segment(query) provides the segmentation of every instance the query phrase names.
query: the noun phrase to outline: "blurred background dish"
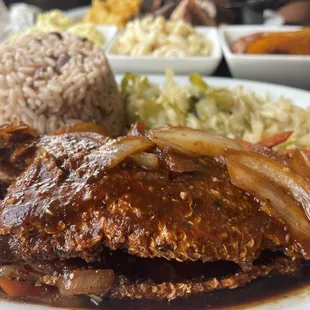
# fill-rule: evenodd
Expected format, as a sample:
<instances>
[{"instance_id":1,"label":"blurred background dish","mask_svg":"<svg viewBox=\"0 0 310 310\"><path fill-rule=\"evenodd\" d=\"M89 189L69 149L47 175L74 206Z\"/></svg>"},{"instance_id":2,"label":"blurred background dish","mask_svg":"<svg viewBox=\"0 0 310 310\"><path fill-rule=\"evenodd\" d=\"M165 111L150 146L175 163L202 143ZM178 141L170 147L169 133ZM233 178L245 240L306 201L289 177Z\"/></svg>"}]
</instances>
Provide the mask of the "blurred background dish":
<instances>
[{"instance_id":1,"label":"blurred background dish","mask_svg":"<svg viewBox=\"0 0 310 310\"><path fill-rule=\"evenodd\" d=\"M284 26L280 28L261 26L227 26L219 29L219 38L223 51L226 60L233 77L281 84L285 85L298 87L306 89L310 89L309 75L310 69L310 56L300 55L287 55L283 54L265 55L235 54L231 49L231 44L241 38L245 36L257 33L295 31L301 28L290 26Z\"/></svg>"},{"instance_id":2,"label":"blurred background dish","mask_svg":"<svg viewBox=\"0 0 310 310\"><path fill-rule=\"evenodd\" d=\"M36 17L36 21L34 25L23 32L15 35L17 36L23 33L30 33L43 31L46 32L61 32L65 31L68 32L73 33L81 37L85 37L99 46L103 46L106 42L106 40L103 33L98 30L95 25L91 23L77 22L73 19L69 17L63 12L59 10L52 10L42 13L38 13Z\"/></svg>"},{"instance_id":3,"label":"blurred background dish","mask_svg":"<svg viewBox=\"0 0 310 310\"><path fill-rule=\"evenodd\" d=\"M40 32L61 32L66 31L88 39L93 42L98 46L105 48L108 44L116 35L118 28L112 25L97 25L90 23L86 23L77 18L72 17L63 11L57 9L45 12L41 12L38 10L29 10L29 7L22 4L14 6L10 13L13 25L11 30L8 34L10 35L3 36L0 41L14 40L15 39L22 34ZM25 13L23 9L30 11L26 13L27 20L14 28L14 21L20 19L21 14ZM29 21L31 18L31 13L36 15L35 21Z\"/></svg>"},{"instance_id":4,"label":"blurred background dish","mask_svg":"<svg viewBox=\"0 0 310 310\"><path fill-rule=\"evenodd\" d=\"M119 73L124 73L129 71L143 73L164 73L166 68L172 68L176 74L187 74L192 72L196 72L207 75L211 75L217 68L222 58L222 53L218 38L217 30L213 27L195 27L195 31L205 38L210 44L210 54L203 56L188 56L185 54L181 56L170 54L168 50L166 56L154 55L136 55L132 56L116 54L114 50L117 41L123 33L121 33L113 40L108 49L107 56L114 72Z\"/></svg>"},{"instance_id":5,"label":"blurred background dish","mask_svg":"<svg viewBox=\"0 0 310 310\"><path fill-rule=\"evenodd\" d=\"M302 29L294 31L258 32L253 34L247 35L233 42L230 46L232 52L238 54L254 54L258 55L260 54L265 55L269 54L270 55L301 55L310 56L310 28L302 28Z\"/></svg>"},{"instance_id":6,"label":"blurred background dish","mask_svg":"<svg viewBox=\"0 0 310 310\"><path fill-rule=\"evenodd\" d=\"M100 0L93 0L90 8L88 9L84 18L84 22L88 22L98 24L110 24L123 28L128 21L138 15L142 4L142 0L121 0L123 1L108 0L104 1Z\"/></svg>"},{"instance_id":7,"label":"blurred background dish","mask_svg":"<svg viewBox=\"0 0 310 310\"><path fill-rule=\"evenodd\" d=\"M112 23L123 24L130 19L140 14L143 15L147 14L162 15L168 18L181 18L195 25L218 25L223 23L228 24L260 24L264 23L281 25L282 24L304 24L310 21L310 4L308 0L142 0L127 0L123 1L113 0L102 1L98 0L70 0L66 1L54 0L29 0L24 3L35 5L45 10L56 8L64 10L74 9L69 15L82 19L86 17L87 21L91 21L97 23ZM14 4L19 1L13 0L5 0L4 2L8 5Z\"/></svg>"},{"instance_id":8,"label":"blurred background dish","mask_svg":"<svg viewBox=\"0 0 310 310\"><path fill-rule=\"evenodd\" d=\"M182 57L209 56L212 51L212 42L203 34L198 31L190 24L181 20L167 20L162 16L153 17L149 15L140 19L136 19L127 23L125 28L118 36L110 50L111 53L119 55L138 56L145 56L166 57L164 56Z\"/></svg>"},{"instance_id":9,"label":"blurred background dish","mask_svg":"<svg viewBox=\"0 0 310 310\"><path fill-rule=\"evenodd\" d=\"M163 16L171 20L188 22L192 25L210 25L218 26L224 24L258 24L280 26L284 24L305 24L310 21L310 1L304 0L143 0L136 0L132 2L112 0L103 1L95 0L72 0L61 3L55 1L45 0L29 0L27 3L39 6L42 10L46 10L56 6L62 9L74 9L70 11L66 12L66 16L71 18L76 22L81 22L86 20L98 23L113 23L122 27L128 22L135 18L140 18L146 15ZM208 57L208 62L201 66L197 63L194 67L194 62L189 63L184 58L184 65L179 63L179 59L172 59L171 63L177 73L183 73L193 71L198 67L200 73L205 74L211 74L212 72L217 76L231 76L232 73L236 74L236 70L231 73L232 64L228 67L226 59L222 61L215 72L209 61ZM266 78L262 68L256 68L256 70L250 74L251 78L258 78L279 83L285 80L280 71L275 69L274 78ZM74 31L84 35L89 31L89 36L96 40L97 34L93 31L95 26L82 24L74 27ZM164 68L159 68L151 62L149 72L159 72L163 73ZM120 63L114 66L118 72L123 72L122 57L119 57ZM20 30L19 24L20 18L15 18L13 25L18 24L16 28ZM292 85L309 89L307 85L299 85L297 80ZM8 5L13 5L16 1L7 0L4 2ZM240 70L249 72L250 68L239 68ZM10 33L5 27L3 35ZM109 45L111 36L104 43ZM36 12L32 16L34 22L36 19ZM170 62L166 61L164 66L170 66ZM13 13L15 5L11 8L10 13ZM193 66L185 70L183 67ZM142 72L139 65L137 71ZM206 66L213 70L205 70ZM113 61L115 55L111 55ZM179 71L175 66L180 67ZM145 67L144 61L142 67ZM21 6L19 12L21 14ZM303 76L301 79L305 80Z\"/></svg>"}]
</instances>

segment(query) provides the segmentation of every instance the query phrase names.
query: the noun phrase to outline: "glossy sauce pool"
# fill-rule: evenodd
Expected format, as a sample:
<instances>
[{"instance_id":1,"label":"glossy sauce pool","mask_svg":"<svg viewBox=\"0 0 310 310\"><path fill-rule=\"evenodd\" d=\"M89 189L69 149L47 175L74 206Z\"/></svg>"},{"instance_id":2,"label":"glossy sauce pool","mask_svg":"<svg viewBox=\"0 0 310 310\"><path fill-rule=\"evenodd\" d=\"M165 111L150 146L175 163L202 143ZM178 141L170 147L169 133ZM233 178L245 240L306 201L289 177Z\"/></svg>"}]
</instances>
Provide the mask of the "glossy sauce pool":
<instances>
[{"instance_id":1,"label":"glossy sauce pool","mask_svg":"<svg viewBox=\"0 0 310 310\"><path fill-rule=\"evenodd\" d=\"M310 287L310 263L306 263L296 275L278 275L256 280L244 287L231 290L222 290L199 297L195 297L168 302L134 301L114 301L110 300L104 301L99 307L92 304L87 297L80 297L72 299L55 300L47 297L41 301L28 299L14 300L9 300L9 302L29 303L47 305L57 307L62 307L70 309L83 309L126 310L193 310L220 309L246 309L250 307L271 303L275 303L279 300L295 296ZM2 299L6 299L2 294Z\"/></svg>"}]
</instances>

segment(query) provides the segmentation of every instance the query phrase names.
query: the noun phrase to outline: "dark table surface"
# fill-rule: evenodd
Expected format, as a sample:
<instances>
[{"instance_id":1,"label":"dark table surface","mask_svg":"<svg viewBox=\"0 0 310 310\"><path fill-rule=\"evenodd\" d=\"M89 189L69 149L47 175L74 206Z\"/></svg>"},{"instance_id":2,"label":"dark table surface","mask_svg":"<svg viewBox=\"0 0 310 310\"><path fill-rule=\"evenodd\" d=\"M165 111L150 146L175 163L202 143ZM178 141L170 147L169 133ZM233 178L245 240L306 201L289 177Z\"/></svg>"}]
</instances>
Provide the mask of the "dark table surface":
<instances>
[{"instance_id":1,"label":"dark table surface","mask_svg":"<svg viewBox=\"0 0 310 310\"><path fill-rule=\"evenodd\" d=\"M221 62L219 66L213 75L213 76L222 77L232 77L232 76L229 69L227 64L225 58L223 57Z\"/></svg>"}]
</instances>

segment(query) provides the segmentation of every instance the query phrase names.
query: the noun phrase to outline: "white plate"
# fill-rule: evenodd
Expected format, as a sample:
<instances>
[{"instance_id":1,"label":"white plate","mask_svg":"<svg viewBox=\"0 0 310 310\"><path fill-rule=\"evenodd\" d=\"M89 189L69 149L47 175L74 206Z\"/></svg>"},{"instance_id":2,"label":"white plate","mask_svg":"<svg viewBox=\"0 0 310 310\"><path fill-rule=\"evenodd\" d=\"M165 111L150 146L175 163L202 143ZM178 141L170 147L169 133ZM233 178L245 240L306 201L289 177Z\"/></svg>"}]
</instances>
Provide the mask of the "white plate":
<instances>
[{"instance_id":1,"label":"white plate","mask_svg":"<svg viewBox=\"0 0 310 310\"><path fill-rule=\"evenodd\" d=\"M275 55L256 55L236 54L231 52L230 44L241 37L258 32L289 31L295 31L301 27L288 26L284 26L280 28L263 26L226 26L218 29L220 43L222 47L224 55L232 75L237 78L256 80L267 82L277 83L290 86L302 88L310 90L310 56Z\"/></svg>"},{"instance_id":2,"label":"white plate","mask_svg":"<svg viewBox=\"0 0 310 310\"><path fill-rule=\"evenodd\" d=\"M212 42L212 51L210 56L200 57L165 57L143 56L140 57L132 56L117 55L113 53L113 46L118 37L115 38L108 49L108 53L107 56L114 72L119 73L124 73L130 71L144 73L156 73L163 74L166 68L168 67L172 68L175 73L182 74L188 74L192 72L197 72L206 75L211 75L217 68L222 58L222 53L218 38L217 30L213 27L194 27L197 31L203 34L206 38Z\"/></svg>"},{"instance_id":3,"label":"white plate","mask_svg":"<svg viewBox=\"0 0 310 310\"><path fill-rule=\"evenodd\" d=\"M233 87L239 85L243 85L244 87L253 89L257 95L263 95L268 92L273 100L280 96L284 96L291 99L297 105L305 108L310 105L310 92L273 84L264 83L233 79L209 77L205 79L209 85ZM300 290L297 295L295 293L291 296L287 296L287 294L281 299L270 302L265 302L259 306L251 306L247 308L241 307L241 309L246 310L310 310L310 287ZM56 309L61 310L61 308L54 308L46 306L38 306L30 304L30 305L11 303L0 301L0 310L49 310ZM156 83L163 84L164 78L162 75L147 75L152 82ZM188 77L182 76L176 76L175 79L180 85L186 85L188 82ZM120 82L123 75L116 75L117 82ZM232 310L237 308L228 308ZM134 305L133 307L130 309L134 309ZM139 309L143 309L140 306Z\"/></svg>"}]
</instances>

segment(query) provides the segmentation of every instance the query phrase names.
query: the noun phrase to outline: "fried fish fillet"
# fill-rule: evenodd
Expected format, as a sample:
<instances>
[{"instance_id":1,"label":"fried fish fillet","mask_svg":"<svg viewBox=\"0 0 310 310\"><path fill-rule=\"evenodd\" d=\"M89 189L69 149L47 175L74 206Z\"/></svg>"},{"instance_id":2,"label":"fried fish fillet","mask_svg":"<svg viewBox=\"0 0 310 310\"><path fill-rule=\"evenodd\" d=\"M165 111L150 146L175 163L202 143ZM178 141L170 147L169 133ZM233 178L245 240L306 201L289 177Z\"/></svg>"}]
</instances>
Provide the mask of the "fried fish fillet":
<instances>
[{"instance_id":1,"label":"fried fish fillet","mask_svg":"<svg viewBox=\"0 0 310 310\"><path fill-rule=\"evenodd\" d=\"M1 242L6 250L1 253L0 260L5 261L43 262L64 261L77 258L84 260L85 265L105 260L106 251L120 250L134 257L145 259L163 258L167 260L213 262L222 260L234 262L240 266L243 273L225 277L216 283L208 280L188 281L158 285L151 282L129 282L120 275L110 294L115 298L137 298L168 299L228 287L236 287L273 272L291 272L296 271L295 258L308 258L306 241L299 243L299 237L291 231L284 218L266 210L266 202L234 184L225 157L226 148L235 148L242 154L244 147L233 141L206 136L206 140L195 140L196 130L189 144L181 148L175 140L164 141L166 136L155 136L154 132L149 134L135 132L136 136L121 137L113 140L95 133L70 133L39 137L20 146L17 156L26 156L28 165L9 187L0 207L0 226ZM266 149L257 149L250 152L267 158L288 170L289 158ZM252 265L264 250L285 253L290 259L275 260L272 264ZM180 128L174 133L186 137L187 133ZM164 133L175 131L165 128ZM20 152L24 147L28 153Z\"/></svg>"}]
</instances>

